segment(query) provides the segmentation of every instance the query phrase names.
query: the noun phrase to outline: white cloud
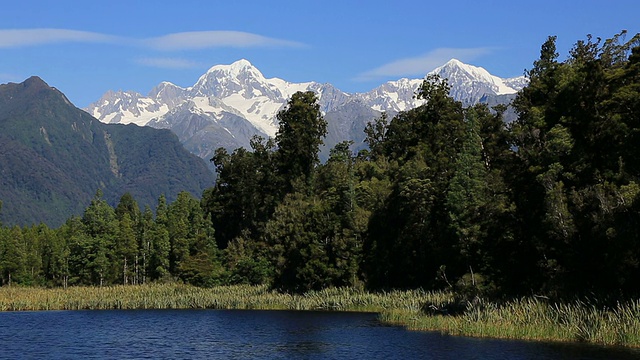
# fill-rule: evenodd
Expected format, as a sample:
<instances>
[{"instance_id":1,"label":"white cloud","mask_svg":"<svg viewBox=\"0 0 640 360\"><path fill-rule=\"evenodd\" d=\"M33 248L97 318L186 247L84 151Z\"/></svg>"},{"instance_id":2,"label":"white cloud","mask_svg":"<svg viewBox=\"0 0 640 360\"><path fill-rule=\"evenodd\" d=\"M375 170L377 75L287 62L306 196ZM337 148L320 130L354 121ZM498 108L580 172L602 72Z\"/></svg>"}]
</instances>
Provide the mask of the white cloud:
<instances>
[{"instance_id":1,"label":"white cloud","mask_svg":"<svg viewBox=\"0 0 640 360\"><path fill-rule=\"evenodd\" d=\"M92 32L63 29L40 28L42 29L0 29L0 48L35 46L54 43L73 42L96 43L109 43L167 51L188 50L194 50L210 48L235 47L239 48L260 47L304 47L304 44L292 41L272 38L246 32L232 31L206 31L174 33L152 38L140 39L121 37Z\"/></svg>"},{"instance_id":2,"label":"white cloud","mask_svg":"<svg viewBox=\"0 0 640 360\"><path fill-rule=\"evenodd\" d=\"M303 47L304 45L300 43L291 41L272 38L250 33L235 31L199 31L197 32L186 32L169 34L159 37L143 40L143 43L155 49L172 51L173 50L189 50L222 47L235 47L239 48L256 47Z\"/></svg>"},{"instance_id":3,"label":"white cloud","mask_svg":"<svg viewBox=\"0 0 640 360\"><path fill-rule=\"evenodd\" d=\"M114 36L91 32L62 29L38 28L40 29L8 29L4 30L0 29L0 48L20 47L29 46L34 46L52 43L69 42L102 43L113 43L125 40Z\"/></svg>"},{"instance_id":4,"label":"white cloud","mask_svg":"<svg viewBox=\"0 0 640 360\"><path fill-rule=\"evenodd\" d=\"M424 76L430 71L454 58L458 59L466 63L490 52L491 48L439 48L420 56L396 60L369 71L363 73L356 77L356 81L365 81L376 80L382 78L395 77Z\"/></svg>"},{"instance_id":5,"label":"white cloud","mask_svg":"<svg viewBox=\"0 0 640 360\"><path fill-rule=\"evenodd\" d=\"M160 68L176 69L195 68L201 65L197 63L189 60L178 58L154 58L146 57L136 59L135 62L142 65Z\"/></svg>"}]
</instances>

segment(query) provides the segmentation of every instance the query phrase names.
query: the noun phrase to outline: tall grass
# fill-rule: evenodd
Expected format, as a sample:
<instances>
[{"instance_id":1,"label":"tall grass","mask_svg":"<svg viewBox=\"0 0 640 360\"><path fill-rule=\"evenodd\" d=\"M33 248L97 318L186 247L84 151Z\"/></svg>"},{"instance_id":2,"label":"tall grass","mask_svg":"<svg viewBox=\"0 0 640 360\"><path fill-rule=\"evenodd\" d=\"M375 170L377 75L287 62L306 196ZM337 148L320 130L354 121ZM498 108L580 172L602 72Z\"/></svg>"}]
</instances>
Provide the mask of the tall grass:
<instances>
[{"instance_id":1,"label":"tall grass","mask_svg":"<svg viewBox=\"0 0 640 360\"><path fill-rule=\"evenodd\" d=\"M300 295L285 294L270 290L265 286L223 286L207 289L178 284L154 284L152 285L97 287L77 287L48 289L21 287L0 287L0 311L104 309L236 309L357 311L378 312L383 322L405 326L413 330L439 331L445 334L484 337L550 341L576 341L607 345L640 346L640 300L619 303L612 307L605 307L582 301L570 303L551 303L535 298L523 298L500 304L479 300L468 302L461 312L452 315L428 309L442 309L456 301L454 295L448 292L404 291L394 291L374 293L352 288L336 288L310 292Z\"/></svg>"},{"instance_id":2,"label":"tall grass","mask_svg":"<svg viewBox=\"0 0 640 360\"><path fill-rule=\"evenodd\" d=\"M381 320L392 323L405 324L408 328L416 330L431 330L453 335L547 341L562 341L585 342L595 344L640 347L640 301L636 300L618 304L612 308L591 304L583 301L577 301L570 303L551 303L535 298L523 298L499 305L481 300L473 303L468 303L464 312L457 316L443 315L428 315L422 312L410 312L402 310L393 310L381 313Z\"/></svg>"},{"instance_id":3,"label":"tall grass","mask_svg":"<svg viewBox=\"0 0 640 360\"><path fill-rule=\"evenodd\" d=\"M300 295L286 294L270 290L265 286L253 286L243 285L214 287L209 289L177 284L156 284L152 285L97 287L76 287L47 289L22 287L0 287L0 311L33 310L121 309L164 309L173 308L232 309L309 310L360 311L379 312L393 308L397 308L417 311L424 302L441 302L452 301L447 293L420 291L422 290L373 293L351 288L336 288L310 292Z\"/></svg>"}]
</instances>

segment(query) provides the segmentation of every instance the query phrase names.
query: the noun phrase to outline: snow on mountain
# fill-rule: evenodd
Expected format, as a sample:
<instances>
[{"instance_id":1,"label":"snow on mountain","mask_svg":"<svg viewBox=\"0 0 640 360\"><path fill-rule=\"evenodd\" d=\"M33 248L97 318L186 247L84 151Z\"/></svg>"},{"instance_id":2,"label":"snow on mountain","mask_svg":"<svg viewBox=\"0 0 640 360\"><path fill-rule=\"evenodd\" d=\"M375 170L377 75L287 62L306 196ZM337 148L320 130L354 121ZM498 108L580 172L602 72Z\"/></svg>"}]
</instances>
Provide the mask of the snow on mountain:
<instances>
[{"instance_id":1,"label":"snow on mountain","mask_svg":"<svg viewBox=\"0 0 640 360\"><path fill-rule=\"evenodd\" d=\"M154 100L158 103L167 105L168 108L172 108L178 105L188 97L188 90L178 86L169 82L164 81L157 86L152 89L148 95L148 97Z\"/></svg>"},{"instance_id":2,"label":"snow on mountain","mask_svg":"<svg viewBox=\"0 0 640 360\"><path fill-rule=\"evenodd\" d=\"M134 123L138 125L144 125L153 118L165 114L169 109L168 105L162 103L133 91L107 91L102 98L85 109L89 113L96 118L105 123L121 123L123 124Z\"/></svg>"},{"instance_id":3,"label":"snow on mountain","mask_svg":"<svg viewBox=\"0 0 640 360\"><path fill-rule=\"evenodd\" d=\"M475 103L486 94L497 95L514 94L524 86L524 77L508 79L503 79L493 75L483 68L465 64L456 59L451 60L430 72L430 74L435 74L447 79L451 89L450 95L455 99L463 102L466 106Z\"/></svg>"},{"instance_id":4,"label":"snow on mountain","mask_svg":"<svg viewBox=\"0 0 640 360\"><path fill-rule=\"evenodd\" d=\"M185 144L189 142L200 156L210 156L211 149L195 144L196 139L212 139L211 135L203 135L198 132L224 132L214 138L229 146L246 146L251 135L275 136L278 127L276 115L286 104L289 98L297 91L313 91L318 94L320 107L323 114L332 113L331 118L344 122L349 120L337 114L343 109L351 114L358 109L365 116L372 116L385 111L395 113L417 107L424 102L414 97L424 79L403 79L387 82L368 92L352 94L346 93L329 84L322 84L315 82L293 83L277 78L267 78L248 61L243 59L228 65L217 65L212 67L191 87L183 88L169 82L162 82L145 96L131 91L108 92L85 110L101 121L108 123L132 123L172 129ZM527 79L523 77L504 79L492 75L484 69L453 59L429 73L448 79L451 89L451 96L467 105L476 103L486 96L498 96L515 93L527 84ZM358 130L347 124L341 124L334 129L349 128L351 133Z\"/></svg>"},{"instance_id":5,"label":"snow on mountain","mask_svg":"<svg viewBox=\"0 0 640 360\"><path fill-rule=\"evenodd\" d=\"M290 83L278 78L266 79L261 72L248 61L243 59L235 62L230 65L216 65L203 74L193 87L189 89L189 95L193 98L214 97L235 110L261 131L269 136L275 136L277 128L276 117L277 112L285 105L287 101L295 92L308 90L316 84L312 82L304 83Z\"/></svg>"},{"instance_id":6,"label":"snow on mountain","mask_svg":"<svg viewBox=\"0 0 640 360\"><path fill-rule=\"evenodd\" d=\"M367 104L374 110L382 112L396 112L405 111L421 105L424 102L415 98L415 94L422 83L424 79L410 79L404 78L396 81L390 81L366 93L356 94L356 98Z\"/></svg>"},{"instance_id":7,"label":"snow on mountain","mask_svg":"<svg viewBox=\"0 0 640 360\"><path fill-rule=\"evenodd\" d=\"M441 78L446 79L451 87L451 96L455 99L462 102L466 105L475 104L486 95L497 95L514 94L525 86L528 82L524 76L505 79L492 75L483 68L465 64L456 59L451 60L428 73L437 75ZM379 111L396 112L409 110L423 104L424 100L416 99L415 96L424 79L410 79L405 78L395 81L389 81L366 93L355 94L354 97L369 105L373 109Z\"/></svg>"}]
</instances>

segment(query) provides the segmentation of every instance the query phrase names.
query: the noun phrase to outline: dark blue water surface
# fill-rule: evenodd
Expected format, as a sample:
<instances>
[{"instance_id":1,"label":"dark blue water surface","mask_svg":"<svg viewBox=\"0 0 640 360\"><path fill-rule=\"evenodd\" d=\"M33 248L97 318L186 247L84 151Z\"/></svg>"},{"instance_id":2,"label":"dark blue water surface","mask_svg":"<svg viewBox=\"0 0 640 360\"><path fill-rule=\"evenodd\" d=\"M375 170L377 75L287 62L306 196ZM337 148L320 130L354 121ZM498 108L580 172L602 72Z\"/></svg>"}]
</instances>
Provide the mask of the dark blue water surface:
<instances>
[{"instance_id":1,"label":"dark blue water surface","mask_svg":"<svg viewBox=\"0 0 640 360\"><path fill-rule=\"evenodd\" d=\"M441 335L436 333L407 331L399 327L384 326L377 321L375 314L355 313L268 311L173 310L76 311L10 312L0 313L0 358L7 359L264 359L636 359L640 358L640 350L596 347L592 346L465 338Z\"/></svg>"}]
</instances>

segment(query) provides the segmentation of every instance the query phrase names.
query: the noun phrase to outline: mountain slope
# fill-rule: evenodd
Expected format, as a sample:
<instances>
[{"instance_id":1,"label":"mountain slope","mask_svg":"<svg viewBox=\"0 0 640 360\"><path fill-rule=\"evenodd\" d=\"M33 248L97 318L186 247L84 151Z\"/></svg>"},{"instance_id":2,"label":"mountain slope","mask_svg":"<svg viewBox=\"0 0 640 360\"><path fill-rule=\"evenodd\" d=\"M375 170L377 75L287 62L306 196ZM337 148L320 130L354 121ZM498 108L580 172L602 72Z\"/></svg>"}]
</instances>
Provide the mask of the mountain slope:
<instances>
[{"instance_id":1,"label":"mountain slope","mask_svg":"<svg viewBox=\"0 0 640 360\"><path fill-rule=\"evenodd\" d=\"M199 196L203 189L213 184L213 176L203 161L185 150L175 135L169 131L131 125L110 125L102 123L83 111L74 107L63 94L35 76L20 84L13 83L0 85L0 199L3 203L0 219L6 224L27 224L44 222L51 226L59 225L72 215L81 215L98 188L103 190L105 199L113 205L125 191L131 192L141 206L148 205L154 207L159 196L164 193L169 200L175 198L180 190L186 190Z\"/></svg>"}]
</instances>

